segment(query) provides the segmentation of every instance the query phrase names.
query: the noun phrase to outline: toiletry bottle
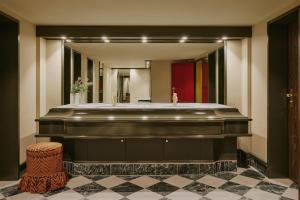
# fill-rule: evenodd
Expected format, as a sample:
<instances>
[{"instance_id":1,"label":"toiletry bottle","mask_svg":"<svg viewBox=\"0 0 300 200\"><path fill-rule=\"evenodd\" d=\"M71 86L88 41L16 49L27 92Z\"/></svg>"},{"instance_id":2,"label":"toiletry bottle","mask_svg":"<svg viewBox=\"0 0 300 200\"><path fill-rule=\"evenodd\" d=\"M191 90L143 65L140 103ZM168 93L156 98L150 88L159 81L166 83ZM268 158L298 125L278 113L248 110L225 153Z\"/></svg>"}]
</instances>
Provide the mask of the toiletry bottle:
<instances>
[{"instance_id":1,"label":"toiletry bottle","mask_svg":"<svg viewBox=\"0 0 300 200\"><path fill-rule=\"evenodd\" d=\"M112 106L116 106L117 102L117 98L114 94L114 96L112 96Z\"/></svg>"},{"instance_id":2,"label":"toiletry bottle","mask_svg":"<svg viewBox=\"0 0 300 200\"><path fill-rule=\"evenodd\" d=\"M177 93L174 92L172 98L173 105L176 106L178 101Z\"/></svg>"}]
</instances>

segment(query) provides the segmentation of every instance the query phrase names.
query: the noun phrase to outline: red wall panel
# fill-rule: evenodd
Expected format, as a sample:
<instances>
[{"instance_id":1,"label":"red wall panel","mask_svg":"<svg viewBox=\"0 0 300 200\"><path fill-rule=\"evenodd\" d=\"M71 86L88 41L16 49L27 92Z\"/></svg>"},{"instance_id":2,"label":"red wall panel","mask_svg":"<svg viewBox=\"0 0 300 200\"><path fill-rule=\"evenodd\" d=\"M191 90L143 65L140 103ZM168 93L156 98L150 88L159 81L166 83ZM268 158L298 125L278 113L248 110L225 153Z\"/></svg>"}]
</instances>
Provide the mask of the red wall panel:
<instances>
[{"instance_id":1,"label":"red wall panel","mask_svg":"<svg viewBox=\"0 0 300 200\"><path fill-rule=\"evenodd\" d=\"M173 64L172 65L172 88L175 88L175 92L177 93L178 98L178 102L182 102L189 103L195 102L195 68L194 63L175 63Z\"/></svg>"}]
</instances>

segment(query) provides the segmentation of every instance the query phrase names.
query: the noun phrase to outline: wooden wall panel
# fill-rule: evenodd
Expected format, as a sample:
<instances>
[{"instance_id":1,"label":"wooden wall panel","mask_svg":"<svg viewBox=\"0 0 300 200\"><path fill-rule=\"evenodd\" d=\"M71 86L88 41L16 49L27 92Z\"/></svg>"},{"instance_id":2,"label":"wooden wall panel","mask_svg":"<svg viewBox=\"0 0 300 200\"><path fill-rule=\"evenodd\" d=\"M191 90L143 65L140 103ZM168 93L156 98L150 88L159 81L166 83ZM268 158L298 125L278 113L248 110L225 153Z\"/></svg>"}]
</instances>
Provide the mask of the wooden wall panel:
<instances>
[{"instance_id":1,"label":"wooden wall panel","mask_svg":"<svg viewBox=\"0 0 300 200\"><path fill-rule=\"evenodd\" d=\"M88 58L87 69L88 82L93 82L93 60L89 59ZM93 85L89 85L88 87L87 100L88 103L92 103L93 101Z\"/></svg>"},{"instance_id":2,"label":"wooden wall panel","mask_svg":"<svg viewBox=\"0 0 300 200\"><path fill-rule=\"evenodd\" d=\"M81 54L76 52L73 52L74 65L74 69L73 78L74 82L79 78L77 77L81 77Z\"/></svg>"},{"instance_id":3,"label":"wooden wall panel","mask_svg":"<svg viewBox=\"0 0 300 200\"><path fill-rule=\"evenodd\" d=\"M64 96L63 101L64 104L70 104L70 100L71 84L71 50L70 48L65 46L64 49L64 67L63 78L64 76L63 83L63 92Z\"/></svg>"},{"instance_id":4,"label":"wooden wall panel","mask_svg":"<svg viewBox=\"0 0 300 200\"><path fill-rule=\"evenodd\" d=\"M208 76L209 86L208 99L208 103L216 103L216 52L214 52L208 55Z\"/></svg>"}]
</instances>

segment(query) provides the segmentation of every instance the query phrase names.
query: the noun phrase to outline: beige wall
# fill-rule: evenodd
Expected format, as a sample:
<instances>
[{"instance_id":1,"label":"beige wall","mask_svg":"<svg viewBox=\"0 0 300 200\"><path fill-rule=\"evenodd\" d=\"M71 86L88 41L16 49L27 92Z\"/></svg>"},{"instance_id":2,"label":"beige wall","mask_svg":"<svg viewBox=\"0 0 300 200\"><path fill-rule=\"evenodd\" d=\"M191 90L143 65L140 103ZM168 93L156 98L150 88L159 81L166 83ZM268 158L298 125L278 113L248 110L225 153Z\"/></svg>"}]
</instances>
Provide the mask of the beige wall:
<instances>
[{"instance_id":1,"label":"beige wall","mask_svg":"<svg viewBox=\"0 0 300 200\"><path fill-rule=\"evenodd\" d=\"M25 162L26 155L25 151L26 147L30 144L35 143L34 135L36 131L35 121L36 115L36 47L35 26L32 24L22 20L20 23L20 41L19 45L20 58L20 95L20 163Z\"/></svg>"},{"instance_id":2,"label":"beige wall","mask_svg":"<svg viewBox=\"0 0 300 200\"><path fill-rule=\"evenodd\" d=\"M152 61L151 64L151 98L152 102L156 103L159 102L170 102L171 100L171 61Z\"/></svg>"},{"instance_id":3,"label":"beige wall","mask_svg":"<svg viewBox=\"0 0 300 200\"><path fill-rule=\"evenodd\" d=\"M227 104L236 108L241 109L241 67L242 57L241 52L242 54L241 47L241 41L237 40L238 41L227 41L226 44L226 80L227 100Z\"/></svg>"},{"instance_id":4,"label":"beige wall","mask_svg":"<svg viewBox=\"0 0 300 200\"><path fill-rule=\"evenodd\" d=\"M19 160L20 164L25 162L26 157L26 153L25 148L30 144L35 143L34 135L36 131L35 121L36 115L36 47L35 26L14 13L0 6L0 11L1 11L19 20L20 33L19 36L19 66L20 88L19 94L20 94L19 104L20 114L19 112L20 124L20 155Z\"/></svg>"},{"instance_id":5,"label":"beige wall","mask_svg":"<svg viewBox=\"0 0 300 200\"><path fill-rule=\"evenodd\" d=\"M150 70L146 69L131 69L130 72L130 81L129 85L130 89L130 103L138 103L138 100L141 99L150 99Z\"/></svg>"},{"instance_id":6,"label":"beige wall","mask_svg":"<svg viewBox=\"0 0 300 200\"><path fill-rule=\"evenodd\" d=\"M52 108L61 105L62 101L62 47L62 41L60 40L47 40L46 43L46 107L47 113L50 108Z\"/></svg>"},{"instance_id":7,"label":"beige wall","mask_svg":"<svg viewBox=\"0 0 300 200\"><path fill-rule=\"evenodd\" d=\"M225 49L226 51L226 66L227 74L226 78L227 100L227 104L234 107L238 108L241 113L246 116L251 117L250 108L250 79L251 75L250 68L250 54L251 46L250 44L251 40L247 38L239 41L226 41ZM245 137L243 138L238 138L238 148L243 150L247 152L251 152L251 138Z\"/></svg>"},{"instance_id":8,"label":"beige wall","mask_svg":"<svg viewBox=\"0 0 300 200\"><path fill-rule=\"evenodd\" d=\"M98 103L99 101L99 61L94 59L93 66L93 103Z\"/></svg>"},{"instance_id":9,"label":"beige wall","mask_svg":"<svg viewBox=\"0 0 300 200\"><path fill-rule=\"evenodd\" d=\"M37 117L45 115L47 113L46 104L46 40L42 38L37 38Z\"/></svg>"}]
</instances>

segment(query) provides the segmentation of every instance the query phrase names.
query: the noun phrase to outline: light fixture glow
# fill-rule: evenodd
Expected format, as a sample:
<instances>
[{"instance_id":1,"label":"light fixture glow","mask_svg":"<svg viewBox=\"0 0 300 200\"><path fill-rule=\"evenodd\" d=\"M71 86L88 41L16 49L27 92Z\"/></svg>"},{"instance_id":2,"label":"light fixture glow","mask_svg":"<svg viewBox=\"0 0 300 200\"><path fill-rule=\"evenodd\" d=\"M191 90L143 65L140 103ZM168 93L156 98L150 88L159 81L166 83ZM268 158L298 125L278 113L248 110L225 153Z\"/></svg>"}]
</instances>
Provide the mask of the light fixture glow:
<instances>
[{"instance_id":1,"label":"light fixture glow","mask_svg":"<svg viewBox=\"0 0 300 200\"><path fill-rule=\"evenodd\" d=\"M225 36L224 37L223 35L222 40L227 40L229 38Z\"/></svg>"},{"instance_id":2,"label":"light fixture glow","mask_svg":"<svg viewBox=\"0 0 300 200\"><path fill-rule=\"evenodd\" d=\"M108 39L107 36L102 36L102 38L101 36L102 40L107 40Z\"/></svg>"},{"instance_id":3,"label":"light fixture glow","mask_svg":"<svg viewBox=\"0 0 300 200\"><path fill-rule=\"evenodd\" d=\"M64 36L62 36L61 39L65 40L67 38Z\"/></svg>"},{"instance_id":4,"label":"light fixture glow","mask_svg":"<svg viewBox=\"0 0 300 200\"><path fill-rule=\"evenodd\" d=\"M151 65L150 60L145 60L145 68L150 68Z\"/></svg>"},{"instance_id":5,"label":"light fixture glow","mask_svg":"<svg viewBox=\"0 0 300 200\"><path fill-rule=\"evenodd\" d=\"M116 118L113 116L108 116L109 121L110 120L114 120Z\"/></svg>"},{"instance_id":6,"label":"light fixture glow","mask_svg":"<svg viewBox=\"0 0 300 200\"><path fill-rule=\"evenodd\" d=\"M147 120L148 118L148 116L143 116L142 118L143 120Z\"/></svg>"},{"instance_id":7,"label":"light fixture glow","mask_svg":"<svg viewBox=\"0 0 300 200\"><path fill-rule=\"evenodd\" d=\"M105 43L109 43L111 41L107 39L104 40Z\"/></svg>"},{"instance_id":8,"label":"light fixture glow","mask_svg":"<svg viewBox=\"0 0 300 200\"><path fill-rule=\"evenodd\" d=\"M143 36L142 39L142 43L147 43L148 41L147 37L145 36Z\"/></svg>"},{"instance_id":9,"label":"light fixture glow","mask_svg":"<svg viewBox=\"0 0 300 200\"><path fill-rule=\"evenodd\" d=\"M68 39L67 38L66 42L72 42L72 40Z\"/></svg>"},{"instance_id":10,"label":"light fixture glow","mask_svg":"<svg viewBox=\"0 0 300 200\"><path fill-rule=\"evenodd\" d=\"M182 36L180 40L178 41L181 43L185 43L188 38L187 36Z\"/></svg>"},{"instance_id":11,"label":"light fixture glow","mask_svg":"<svg viewBox=\"0 0 300 200\"><path fill-rule=\"evenodd\" d=\"M195 114L199 115L203 115L207 113L203 112L195 112Z\"/></svg>"},{"instance_id":12,"label":"light fixture glow","mask_svg":"<svg viewBox=\"0 0 300 200\"><path fill-rule=\"evenodd\" d=\"M184 36L180 39L185 40L189 39L188 38L187 36Z\"/></svg>"},{"instance_id":13,"label":"light fixture glow","mask_svg":"<svg viewBox=\"0 0 300 200\"><path fill-rule=\"evenodd\" d=\"M177 120L180 120L181 118L181 116L175 116L176 121Z\"/></svg>"},{"instance_id":14,"label":"light fixture glow","mask_svg":"<svg viewBox=\"0 0 300 200\"><path fill-rule=\"evenodd\" d=\"M224 41L222 40L217 40L218 43L222 43Z\"/></svg>"}]
</instances>

